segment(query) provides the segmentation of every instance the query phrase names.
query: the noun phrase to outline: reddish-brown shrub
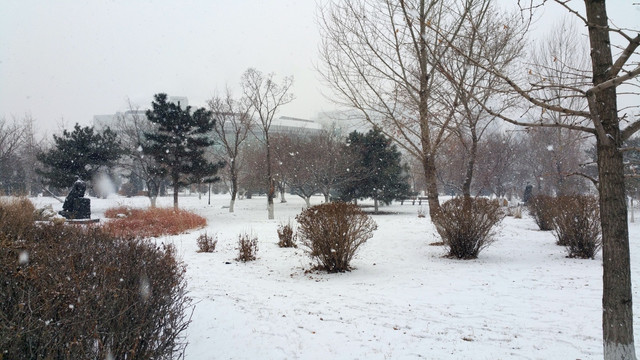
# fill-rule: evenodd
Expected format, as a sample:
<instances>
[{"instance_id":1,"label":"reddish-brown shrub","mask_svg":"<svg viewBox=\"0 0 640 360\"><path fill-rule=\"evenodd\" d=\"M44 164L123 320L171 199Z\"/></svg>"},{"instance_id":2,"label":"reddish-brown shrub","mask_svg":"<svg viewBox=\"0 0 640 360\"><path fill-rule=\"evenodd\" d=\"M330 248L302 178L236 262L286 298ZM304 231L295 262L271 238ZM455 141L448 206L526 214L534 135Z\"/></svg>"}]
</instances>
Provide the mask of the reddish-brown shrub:
<instances>
[{"instance_id":1,"label":"reddish-brown shrub","mask_svg":"<svg viewBox=\"0 0 640 360\"><path fill-rule=\"evenodd\" d=\"M179 357L183 353L185 345L183 334L189 323L190 298L186 297L185 268L176 259L173 247L160 247L147 241L132 239L126 240L115 238L98 227L79 227L60 224L32 224L20 239L15 239L0 226L0 236L7 240L0 243L0 358L13 359L166 359ZM1 217L6 221L6 208L0 206Z\"/></svg>"},{"instance_id":2,"label":"reddish-brown shrub","mask_svg":"<svg viewBox=\"0 0 640 360\"><path fill-rule=\"evenodd\" d=\"M298 247L295 243L295 235L292 226L289 222L288 224L279 224L277 231L279 239L278 245L282 248L285 247Z\"/></svg>"},{"instance_id":3,"label":"reddish-brown shrub","mask_svg":"<svg viewBox=\"0 0 640 360\"><path fill-rule=\"evenodd\" d=\"M541 231L549 231L553 229L553 222L555 207L555 200L553 197L545 195L537 195L532 197L531 197L527 203L530 215L531 215Z\"/></svg>"},{"instance_id":4,"label":"reddish-brown shrub","mask_svg":"<svg viewBox=\"0 0 640 360\"><path fill-rule=\"evenodd\" d=\"M156 237L164 235L176 235L194 229L200 228L206 226L206 219L193 213L183 210L175 210L171 208L130 209L124 208L116 208L105 211L105 216L109 217L124 213L129 215L123 218L118 218L108 221L104 226L105 230L114 236L125 237Z\"/></svg>"},{"instance_id":5,"label":"reddish-brown shrub","mask_svg":"<svg viewBox=\"0 0 640 360\"><path fill-rule=\"evenodd\" d=\"M556 206L553 224L554 232L556 236L558 245L566 246L568 257L577 258L594 258L596 254L601 247L601 237L599 213L599 206L597 197L591 196L561 196L556 199Z\"/></svg>"},{"instance_id":6,"label":"reddish-brown shrub","mask_svg":"<svg viewBox=\"0 0 640 360\"><path fill-rule=\"evenodd\" d=\"M318 262L318 268L330 272L342 272L351 270L350 263L358 248L373 236L373 232L377 229L376 223L356 205L342 202L336 202L317 205L305 210L296 217L299 224L299 234L301 242L310 256Z\"/></svg>"},{"instance_id":7,"label":"reddish-brown shrub","mask_svg":"<svg viewBox=\"0 0 640 360\"><path fill-rule=\"evenodd\" d=\"M258 239L249 235L245 233L240 235L238 239L238 256L235 260L245 262L256 260L256 254L258 250Z\"/></svg>"},{"instance_id":8,"label":"reddish-brown shrub","mask_svg":"<svg viewBox=\"0 0 640 360\"><path fill-rule=\"evenodd\" d=\"M211 237L205 232L206 233L202 234L197 238L198 252L214 252L218 241L216 237L215 236Z\"/></svg>"},{"instance_id":9,"label":"reddish-brown shrub","mask_svg":"<svg viewBox=\"0 0 640 360\"><path fill-rule=\"evenodd\" d=\"M505 216L500 207L499 203L483 198L454 198L442 204L440 213L433 221L445 245L449 250L448 257L460 259L475 259L481 251L493 243L492 230Z\"/></svg>"},{"instance_id":10,"label":"reddish-brown shrub","mask_svg":"<svg viewBox=\"0 0 640 360\"><path fill-rule=\"evenodd\" d=\"M132 208L125 206L119 206L117 207L113 207L106 210L104 215L106 218L110 218L112 219L122 217L126 217L131 216L132 212Z\"/></svg>"}]
</instances>

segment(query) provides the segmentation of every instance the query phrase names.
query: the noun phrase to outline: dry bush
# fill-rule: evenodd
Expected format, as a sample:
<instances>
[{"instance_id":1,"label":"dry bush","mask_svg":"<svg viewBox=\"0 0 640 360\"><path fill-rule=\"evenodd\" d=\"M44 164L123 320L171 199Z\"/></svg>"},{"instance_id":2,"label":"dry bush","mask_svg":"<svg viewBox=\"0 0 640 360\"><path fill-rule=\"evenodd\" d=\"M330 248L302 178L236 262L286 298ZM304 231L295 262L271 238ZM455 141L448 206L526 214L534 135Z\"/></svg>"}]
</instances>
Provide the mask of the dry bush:
<instances>
[{"instance_id":1,"label":"dry bush","mask_svg":"<svg viewBox=\"0 0 640 360\"><path fill-rule=\"evenodd\" d=\"M376 223L356 205L342 202L320 204L307 209L296 217L299 224L299 236L302 244L310 256L318 262L318 268L330 272L342 272L351 270L350 263L358 248L373 236L373 232L377 229Z\"/></svg>"},{"instance_id":2,"label":"dry bush","mask_svg":"<svg viewBox=\"0 0 640 360\"><path fill-rule=\"evenodd\" d=\"M104 226L105 230L115 236L132 238L133 237L156 237L166 235L175 235L206 226L206 219L193 213L183 210L175 210L171 208L152 208L148 209L128 209L128 216L124 218L119 218L108 221ZM126 208L108 209L105 213L115 216L122 213Z\"/></svg>"},{"instance_id":3,"label":"dry bush","mask_svg":"<svg viewBox=\"0 0 640 360\"><path fill-rule=\"evenodd\" d=\"M123 215L127 217L132 215L132 208L125 206L120 206L116 207L110 208L106 210L104 215L106 218L110 218L112 219L120 217Z\"/></svg>"},{"instance_id":4,"label":"dry bush","mask_svg":"<svg viewBox=\"0 0 640 360\"><path fill-rule=\"evenodd\" d=\"M553 222L555 205L555 201L553 197L545 195L537 195L530 198L527 204L530 214L538 226L540 230L545 231L549 231L553 229Z\"/></svg>"},{"instance_id":5,"label":"dry bush","mask_svg":"<svg viewBox=\"0 0 640 360\"><path fill-rule=\"evenodd\" d=\"M190 321L191 300L186 296L185 266L177 261L173 247L160 247L147 241L115 238L98 227L79 227L60 224L32 224L25 237L19 240L7 235L6 228L0 226L0 236L8 240L0 244L0 358L11 359L172 359L183 355L185 345L184 332ZM1 205L0 213L7 214Z\"/></svg>"},{"instance_id":6,"label":"dry bush","mask_svg":"<svg viewBox=\"0 0 640 360\"><path fill-rule=\"evenodd\" d=\"M21 197L19 198L8 198L0 199L0 243L7 241L14 241L25 238L29 233L33 231L33 223L35 219L36 208L27 198Z\"/></svg>"},{"instance_id":7,"label":"dry bush","mask_svg":"<svg viewBox=\"0 0 640 360\"><path fill-rule=\"evenodd\" d=\"M205 232L206 233L202 234L197 238L198 252L208 252L206 253L214 252L218 241L216 237L215 236L211 237Z\"/></svg>"},{"instance_id":8,"label":"dry bush","mask_svg":"<svg viewBox=\"0 0 640 360\"><path fill-rule=\"evenodd\" d=\"M505 217L498 202L493 201L483 198L454 198L442 204L441 211L433 221L445 245L450 250L447 256L459 259L475 259L481 251L493 243L492 229Z\"/></svg>"},{"instance_id":9,"label":"dry bush","mask_svg":"<svg viewBox=\"0 0 640 360\"><path fill-rule=\"evenodd\" d=\"M296 248L297 246L295 243L295 237L292 225L290 223L286 224L279 224L277 231L279 239L278 245L282 248L289 248L291 247Z\"/></svg>"},{"instance_id":10,"label":"dry bush","mask_svg":"<svg viewBox=\"0 0 640 360\"><path fill-rule=\"evenodd\" d=\"M556 214L554 218L553 225L558 244L566 247L568 253L568 257L577 258L594 258L595 255L602 246L601 237L598 199L593 196L564 196L556 198Z\"/></svg>"},{"instance_id":11,"label":"dry bush","mask_svg":"<svg viewBox=\"0 0 640 360\"><path fill-rule=\"evenodd\" d=\"M238 256L235 260L245 262L256 260L256 254L258 250L258 239L249 235L245 233L246 234L240 234L238 238Z\"/></svg>"}]
</instances>

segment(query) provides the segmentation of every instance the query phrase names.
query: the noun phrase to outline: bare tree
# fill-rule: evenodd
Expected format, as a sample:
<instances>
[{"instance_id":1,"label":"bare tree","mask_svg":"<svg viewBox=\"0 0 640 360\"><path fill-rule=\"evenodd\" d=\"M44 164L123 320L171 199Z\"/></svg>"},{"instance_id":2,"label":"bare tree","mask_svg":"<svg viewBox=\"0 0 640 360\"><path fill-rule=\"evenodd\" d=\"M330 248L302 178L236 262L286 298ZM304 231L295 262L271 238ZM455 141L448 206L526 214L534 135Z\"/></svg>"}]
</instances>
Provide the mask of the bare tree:
<instances>
[{"instance_id":1,"label":"bare tree","mask_svg":"<svg viewBox=\"0 0 640 360\"><path fill-rule=\"evenodd\" d=\"M0 187L8 194L12 194L17 192L15 184L20 183L19 179L23 177L24 167L19 158L19 152L24 141L25 129L15 117L11 122L3 118L0 121ZM25 166L29 167L30 165Z\"/></svg>"},{"instance_id":2,"label":"bare tree","mask_svg":"<svg viewBox=\"0 0 640 360\"><path fill-rule=\"evenodd\" d=\"M581 166L586 162L586 144L585 137L582 133L566 129L548 128L529 128L522 137L519 150L520 168L523 174L528 175L526 180L534 184L537 192L541 194L554 195L569 195L577 193L585 193L588 189L585 177L574 175L582 170Z\"/></svg>"},{"instance_id":3,"label":"bare tree","mask_svg":"<svg viewBox=\"0 0 640 360\"><path fill-rule=\"evenodd\" d=\"M228 88L224 96L214 96L208 103L210 109L213 113L215 121L214 131L222 145L222 159L227 165L227 170L229 175L231 200L230 199L229 212L234 212L235 203L239 189L238 184L242 158L241 153L243 148L243 144L250 133L252 126L252 117L250 113L250 107L246 106L247 102L234 99Z\"/></svg>"},{"instance_id":4,"label":"bare tree","mask_svg":"<svg viewBox=\"0 0 640 360\"><path fill-rule=\"evenodd\" d=\"M530 81L534 86L536 97L546 99L548 103L566 108L586 110L588 106L586 99L580 96L574 96L574 90L566 86L545 86L551 84L566 84L581 88L588 86L590 79L588 45L580 41L580 36L574 18L563 18L550 32L532 55ZM584 154L589 136L579 131L564 127L553 127L555 128L531 129L528 133L532 151L539 154L537 161L544 168L539 176L544 178L546 183L552 186L547 191L562 195L569 194L583 188L583 178L574 175L580 171L580 164L584 162ZM555 111L549 111L545 115L549 122L560 124L574 124L580 122L580 117Z\"/></svg>"},{"instance_id":5,"label":"bare tree","mask_svg":"<svg viewBox=\"0 0 640 360\"><path fill-rule=\"evenodd\" d=\"M332 191L355 179L356 174L353 170L359 165L359 159L350 152L346 150L346 140L341 138L335 128L329 128L314 136L310 140L309 147L316 149L316 152L323 155L313 157L314 165L311 170L320 191L324 196L325 202L329 202Z\"/></svg>"},{"instance_id":6,"label":"bare tree","mask_svg":"<svg viewBox=\"0 0 640 360\"><path fill-rule=\"evenodd\" d=\"M119 165L128 172L129 181L142 180L146 184L147 190L147 195L150 201L150 207L155 208L162 183L165 177L160 170L159 165L152 156L148 156L144 154L143 149L147 144L147 140L144 134L156 131L157 126L149 121L143 111L136 107L129 100L128 104L129 110L124 113L117 114L114 130L118 133L126 155Z\"/></svg>"},{"instance_id":7,"label":"bare tree","mask_svg":"<svg viewBox=\"0 0 640 360\"><path fill-rule=\"evenodd\" d=\"M467 162L467 153L459 137L451 137L442 143L436 157L437 173L438 182L442 192L448 195L458 195L462 192L463 184L465 181L465 170Z\"/></svg>"},{"instance_id":8,"label":"bare tree","mask_svg":"<svg viewBox=\"0 0 640 360\"><path fill-rule=\"evenodd\" d=\"M43 150L44 138L37 139L35 128L34 129L35 119L30 115L28 114L23 117L22 124L24 134L22 143L20 147L20 157L21 161L24 166L24 179L25 191L28 196L33 195L34 187L40 188L37 174L36 173L34 167L28 164L35 164L37 160L36 155Z\"/></svg>"},{"instance_id":9,"label":"bare tree","mask_svg":"<svg viewBox=\"0 0 640 360\"><path fill-rule=\"evenodd\" d=\"M259 122L258 126L261 132L261 136L266 146L267 183L268 219L274 219L274 211L275 183L272 171L271 158L272 156L270 138L270 129L274 118L280 107L289 103L294 100L294 96L289 92L293 83L293 77L285 77L280 85L274 81L274 74L265 75L256 69L250 68L242 75L242 89L248 106L254 111L258 118Z\"/></svg>"},{"instance_id":10,"label":"bare tree","mask_svg":"<svg viewBox=\"0 0 640 360\"><path fill-rule=\"evenodd\" d=\"M11 123L4 118L0 120L0 161L6 161L11 155L17 154L23 139L25 130L15 118Z\"/></svg>"},{"instance_id":11,"label":"bare tree","mask_svg":"<svg viewBox=\"0 0 640 360\"><path fill-rule=\"evenodd\" d=\"M277 143L275 155L279 170L278 172L283 181L293 194L295 194L304 199L307 207L310 207L310 197L319 191L319 186L314 176L314 172L319 149L313 146L312 138L302 133L289 133L285 134L280 134L274 139Z\"/></svg>"},{"instance_id":12,"label":"bare tree","mask_svg":"<svg viewBox=\"0 0 640 360\"><path fill-rule=\"evenodd\" d=\"M430 212L433 219L439 211L436 160L438 150L450 134L449 130L464 93L455 89L442 71L441 65L452 51L453 41L464 33L467 15L473 12L474 18L485 19L483 13L489 10L488 0L450 0L438 1L416 0L369 0L349 1L343 0L321 10L320 19L323 40L320 53L322 63L321 74L336 93L339 103L359 110L368 121L374 124L422 163Z\"/></svg>"},{"instance_id":13,"label":"bare tree","mask_svg":"<svg viewBox=\"0 0 640 360\"><path fill-rule=\"evenodd\" d=\"M492 2L476 1L470 6L467 16L472 21L464 22L460 33L453 41L456 47L467 52L463 55L452 50L439 59L437 70L447 79L448 85L439 90L441 102L446 103L453 99L449 106L455 111L454 115L455 123L451 125L451 130L460 143L464 158L463 182L461 184L461 191L464 196L470 197L475 165L478 154L478 146L483 136L493 122L494 117L486 112L480 104L501 104L501 109L494 109L499 112L512 106L510 101L495 102L503 92L505 87L493 73L473 64L468 58L473 57L484 57L492 59L495 67L506 73L511 73L515 60L522 54L524 27L512 25L509 32L496 32L495 29L504 26L500 14L494 7ZM517 15L513 13L512 18L516 19ZM477 46L482 41L484 46Z\"/></svg>"},{"instance_id":14,"label":"bare tree","mask_svg":"<svg viewBox=\"0 0 640 360\"><path fill-rule=\"evenodd\" d=\"M486 136L484 141L479 144L479 153L476 179L474 187L478 193L492 193L498 197L507 197L510 201L515 191L521 191L521 187L525 182L519 172L517 164L520 162L518 157L519 139L511 132L496 132Z\"/></svg>"},{"instance_id":15,"label":"bare tree","mask_svg":"<svg viewBox=\"0 0 640 360\"><path fill-rule=\"evenodd\" d=\"M640 75L640 65L633 57L640 45L640 36L638 29L632 30L616 28L610 22L604 0L585 0L584 12L578 11L570 2L563 0L553 0L556 4L578 19L587 27L590 50L590 80L586 84L581 77L560 82L535 73L535 68L530 67L518 76L509 76L495 67L491 59L470 59L475 65L493 72L509 85L512 92L509 96L517 96L528 104L527 113L536 121L527 121L512 113L498 113L488 105L483 108L492 115L514 124L533 127L559 127L583 132L596 138L598 179L590 178L598 187L603 244L603 323L604 359L636 359L633 332L632 298L628 227L623 156L624 142L640 129L640 121L627 122L624 115L618 109L618 88L623 85L632 86L630 81ZM574 97L582 99L581 103L586 105L559 103L555 97L549 97L545 89L562 89L564 98ZM554 122L551 114L573 117L570 123ZM547 1L525 1L530 8L545 5ZM611 33L615 36L620 46L612 46ZM466 49L455 49L462 55ZM532 81L532 76L537 77L537 81ZM508 31L506 23L504 31Z\"/></svg>"},{"instance_id":16,"label":"bare tree","mask_svg":"<svg viewBox=\"0 0 640 360\"><path fill-rule=\"evenodd\" d=\"M242 165L239 169L239 173L240 195L246 195L247 198L251 198L254 193L267 193L267 167L265 161L266 147L263 143L250 139L245 145L245 147L242 152Z\"/></svg>"}]
</instances>

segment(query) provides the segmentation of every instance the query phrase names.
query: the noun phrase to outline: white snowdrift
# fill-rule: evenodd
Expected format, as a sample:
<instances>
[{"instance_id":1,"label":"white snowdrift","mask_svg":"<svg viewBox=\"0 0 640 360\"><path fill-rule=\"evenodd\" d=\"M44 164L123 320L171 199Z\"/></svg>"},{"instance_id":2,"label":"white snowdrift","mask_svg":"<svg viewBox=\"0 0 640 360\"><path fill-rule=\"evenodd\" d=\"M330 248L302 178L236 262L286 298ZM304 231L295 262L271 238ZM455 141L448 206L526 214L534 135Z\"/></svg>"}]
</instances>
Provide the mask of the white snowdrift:
<instances>
[{"instance_id":1,"label":"white snowdrift","mask_svg":"<svg viewBox=\"0 0 640 360\"><path fill-rule=\"evenodd\" d=\"M352 263L355 271L339 274L306 273L311 261L300 249L282 249L277 246L277 225L294 219L304 205L302 199L290 195L286 204L276 203L276 220L267 220L266 199L261 197L236 202L236 213L228 213L228 196L214 196L209 207L205 196L200 200L195 195L180 197L180 206L207 217L209 227L190 233L155 240L175 244L186 265L190 294L197 304L188 333L187 359L398 359L413 358L446 359L602 359L601 310L602 274L601 255L594 260L567 259L550 232L541 232L527 215L522 219L506 218L493 245L482 252L478 260L462 261L443 258L444 248L427 244L438 240L429 220L417 217L419 205L393 205L381 209L394 214L372 216L379 226L374 237L365 244ZM244 232L252 233L259 238L258 260L246 264L235 262L237 235ZM637 305L640 274L640 224L630 224L634 294ZM119 205L148 206L147 198L92 199L93 217L100 217L106 208ZM197 253L196 238L203 232L218 235L219 243L215 253ZM36 206L53 203L56 211L61 205L48 198L36 198ZM159 198L159 206L171 206L172 198ZM640 335L640 323L637 319L634 332ZM312 204L321 203L322 197L312 198Z\"/></svg>"}]
</instances>

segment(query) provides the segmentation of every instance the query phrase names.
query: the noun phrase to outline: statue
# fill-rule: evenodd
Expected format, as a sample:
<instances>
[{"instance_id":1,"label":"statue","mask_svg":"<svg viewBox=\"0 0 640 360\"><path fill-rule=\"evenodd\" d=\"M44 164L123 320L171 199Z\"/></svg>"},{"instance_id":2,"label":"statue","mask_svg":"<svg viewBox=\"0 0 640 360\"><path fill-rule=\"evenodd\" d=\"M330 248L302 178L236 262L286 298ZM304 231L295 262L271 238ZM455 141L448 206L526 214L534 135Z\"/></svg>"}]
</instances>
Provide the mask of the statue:
<instances>
[{"instance_id":1,"label":"statue","mask_svg":"<svg viewBox=\"0 0 640 360\"><path fill-rule=\"evenodd\" d=\"M525 190L523 196L523 203L526 204L527 204L530 199L531 199L532 195L533 186L529 184L526 185Z\"/></svg>"},{"instance_id":2,"label":"statue","mask_svg":"<svg viewBox=\"0 0 640 360\"><path fill-rule=\"evenodd\" d=\"M63 204L63 210L58 213L68 219L89 219L91 214L90 209L90 199L84 197L86 186L85 182L78 178L66 198Z\"/></svg>"}]
</instances>

